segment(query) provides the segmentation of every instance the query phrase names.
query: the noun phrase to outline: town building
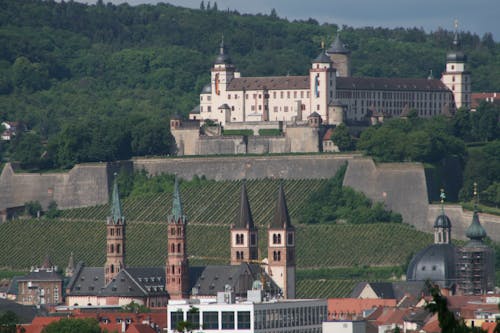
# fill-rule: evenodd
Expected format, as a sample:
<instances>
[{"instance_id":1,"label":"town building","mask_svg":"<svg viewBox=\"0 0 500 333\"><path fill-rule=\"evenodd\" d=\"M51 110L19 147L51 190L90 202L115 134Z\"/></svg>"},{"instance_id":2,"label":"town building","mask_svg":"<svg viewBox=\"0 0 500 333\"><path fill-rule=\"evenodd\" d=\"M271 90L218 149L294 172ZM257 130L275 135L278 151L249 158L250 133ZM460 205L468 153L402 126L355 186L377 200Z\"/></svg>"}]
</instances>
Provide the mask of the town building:
<instances>
[{"instance_id":1,"label":"town building","mask_svg":"<svg viewBox=\"0 0 500 333\"><path fill-rule=\"evenodd\" d=\"M172 333L176 332L179 322L189 322L192 326L192 332L238 332L242 333L273 332L322 333L322 323L327 319L327 307L326 300L314 299L271 300L267 301L262 298L261 290L250 290L255 294L249 299L234 302L232 297L224 297L224 291L219 299L206 302L193 303L187 300L169 302L168 310L168 327L167 332Z\"/></svg>"}]
</instances>

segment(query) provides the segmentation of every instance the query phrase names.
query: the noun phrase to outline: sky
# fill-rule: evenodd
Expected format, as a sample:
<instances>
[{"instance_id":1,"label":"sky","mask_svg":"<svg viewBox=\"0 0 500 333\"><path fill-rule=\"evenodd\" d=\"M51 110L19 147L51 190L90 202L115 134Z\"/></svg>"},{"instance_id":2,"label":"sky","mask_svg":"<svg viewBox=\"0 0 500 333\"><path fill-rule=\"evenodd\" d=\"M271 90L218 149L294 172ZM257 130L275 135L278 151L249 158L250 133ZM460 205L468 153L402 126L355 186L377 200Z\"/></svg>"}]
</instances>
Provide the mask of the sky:
<instances>
[{"instance_id":1,"label":"sky","mask_svg":"<svg viewBox=\"0 0 500 333\"><path fill-rule=\"evenodd\" d=\"M500 41L500 22L498 18L500 11L500 0L216 0L219 10L227 9L236 10L241 13L257 13L270 14L272 7L276 10L279 17L291 20L312 18L321 23L333 23L340 26L345 25L356 27L372 26L377 27L387 27L424 28L427 32L436 30L440 27L449 30L454 30L454 20L457 19L459 23L459 30L472 32L482 36L487 32L491 32L496 41ZM105 3L110 2L117 4L127 2L131 5L150 3L166 2L175 5L192 8L199 8L202 0L127 0L104 0ZM96 3L91 0L79 0L88 3ZM209 0L204 0L206 5Z\"/></svg>"}]
</instances>

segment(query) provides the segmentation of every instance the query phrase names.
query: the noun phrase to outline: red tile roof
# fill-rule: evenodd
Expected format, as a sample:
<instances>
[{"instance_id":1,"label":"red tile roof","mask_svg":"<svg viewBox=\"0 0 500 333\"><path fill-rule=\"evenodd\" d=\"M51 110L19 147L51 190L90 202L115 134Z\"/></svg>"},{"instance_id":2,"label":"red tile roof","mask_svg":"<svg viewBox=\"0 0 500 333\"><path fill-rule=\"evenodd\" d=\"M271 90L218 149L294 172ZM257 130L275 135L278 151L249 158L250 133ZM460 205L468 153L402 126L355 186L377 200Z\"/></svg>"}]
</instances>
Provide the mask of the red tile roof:
<instances>
[{"instance_id":1,"label":"red tile roof","mask_svg":"<svg viewBox=\"0 0 500 333\"><path fill-rule=\"evenodd\" d=\"M334 298L332 299L328 299L328 311L330 315L329 318L337 318L340 316L348 317L346 316L360 316L364 310L368 310L379 307L396 307L396 299L369 299L347 298Z\"/></svg>"}]
</instances>

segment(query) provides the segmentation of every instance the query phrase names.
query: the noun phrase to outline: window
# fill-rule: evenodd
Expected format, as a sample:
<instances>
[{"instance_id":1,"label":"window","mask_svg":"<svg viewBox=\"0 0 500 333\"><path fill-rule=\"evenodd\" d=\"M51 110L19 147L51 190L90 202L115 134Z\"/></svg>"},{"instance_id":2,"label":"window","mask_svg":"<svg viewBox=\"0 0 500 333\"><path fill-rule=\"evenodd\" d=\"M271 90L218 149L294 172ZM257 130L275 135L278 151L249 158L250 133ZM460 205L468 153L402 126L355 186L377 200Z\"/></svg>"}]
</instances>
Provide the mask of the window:
<instances>
[{"instance_id":1,"label":"window","mask_svg":"<svg viewBox=\"0 0 500 333\"><path fill-rule=\"evenodd\" d=\"M228 94L228 100L232 99L231 98L231 94Z\"/></svg>"},{"instance_id":2,"label":"window","mask_svg":"<svg viewBox=\"0 0 500 333\"><path fill-rule=\"evenodd\" d=\"M288 232L288 239L287 241L288 245L293 245L294 241L294 234L290 232L289 234Z\"/></svg>"},{"instance_id":3,"label":"window","mask_svg":"<svg viewBox=\"0 0 500 333\"><path fill-rule=\"evenodd\" d=\"M179 242L177 245L177 252L180 253L181 253L181 245Z\"/></svg>"},{"instance_id":4,"label":"window","mask_svg":"<svg viewBox=\"0 0 500 333\"><path fill-rule=\"evenodd\" d=\"M282 98L284 98L284 93L282 90L280 93L280 98L284 99Z\"/></svg>"},{"instance_id":5,"label":"window","mask_svg":"<svg viewBox=\"0 0 500 333\"><path fill-rule=\"evenodd\" d=\"M276 106L274 106L273 110L275 111L273 112L278 112L278 107Z\"/></svg>"},{"instance_id":6,"label":"window","mask_svg":"<svg viewBox=\"0 0 500 333\"><path fill-rule=\"evenodd\" d=\"M238 325L238 329L250 329L250 312L248 311L241 311L237 313Z\"/></svg>"},{"instance_id":7,"label":"window","mask_svg":"<svg viewBox=\"0 0 500 333\"><path fill-rule=\"evenodd\" d=\"M277 95L276 92L273 92L273 97L275 100L277 96L275 95Z\"/></svg>"},{"instance_id":8,"label":"window","mask_svg":"<svg viewBox=\"0 0 500 333\"><path fill-rule=\"evenodd\" d=\"M175 312L171 312L170 319L170 325L173 330L175 330L179 322L183 321L183 312L181 311L177 311Z\"/></svg>"},{"instance_id":9,"label":"window","mask_svg":"<svg viewBox=\"0 0 500 333\"><path fill-rule=\"evenodd\" d=\"M290 98L290 91L288 91L287 94L287 98Z\"/></svg>"},{"instance_id":10,"label":"window","mask_svg":"<svg viewBox=\"0 0 500 333\"><path fill-rule=\"evenodd\" d=\"M114 230L112 227L110 230L110 235L113 236L114 236Z\"/></svg>"},{"instance_id":11,"label":"window","mask_svg":"<svg viewBox=\"0 0 500 333\"><path fill-rule=\"evenodd\" d=\"M285 106L284 109L285 112L288 112L288 106Z\"/></svg>"},{"instance_id":12,"label":"window","mask_svg":"<svg viewBox=\"0 0 500 333\"><path fill-rule=\"evenodd\" d=\"M122 229L118 228L116 230L116 235L119 236L121 235L121 230Z\"/></svg>"},{"instance_id":13,"label":"window","mask_svg":"<svg viewBox=\"0 0 500 333\"><path fill-rule=\"evenodd\" d=\"M235 328L235 324L234 320L235 316L234 317L234 312L229 312L223 311L222 314L222 329L233 329Z\"/></svg>"},{"instance_id":14,"label":"window","mask_svg":"<svg viewBox=\"0 0 500 333\"><path fill-rule=\"evenodd\" d=\"M211 106L208 106L207 108L207 112L211 112Z\"/></svg>"},{"instance_id":15,"label":"window","mask_svg":"<svg viewBox=\"0 0 500 333\"><path fill-rule=\"evenodd\" d=\"M195 311L188 311L187 314L187 321L192 324L192 326L193 330L197 330L200 328L199 321L199 312Z\"/></svg>"},{"instance_id":16,"label":"window","mask_svg":"<svg viewBox=\"0 0 500 333\"><path fill-rule=\"evenodd\" d=\"M217 329L219 328L218 316L218 312L213 311L209 311L207 312L203 312L203 328L204 330Z\"/></svg>"},{"instance_id":17,"label":"window","mask_svg":"<svg viewBox=\"0 0 500 333\"><path fill-rule=\"evenodd\" d=\"M117 244L116 247L116 252L119 254L121 250L120 244Z\"/></svg>"}]
</instances>

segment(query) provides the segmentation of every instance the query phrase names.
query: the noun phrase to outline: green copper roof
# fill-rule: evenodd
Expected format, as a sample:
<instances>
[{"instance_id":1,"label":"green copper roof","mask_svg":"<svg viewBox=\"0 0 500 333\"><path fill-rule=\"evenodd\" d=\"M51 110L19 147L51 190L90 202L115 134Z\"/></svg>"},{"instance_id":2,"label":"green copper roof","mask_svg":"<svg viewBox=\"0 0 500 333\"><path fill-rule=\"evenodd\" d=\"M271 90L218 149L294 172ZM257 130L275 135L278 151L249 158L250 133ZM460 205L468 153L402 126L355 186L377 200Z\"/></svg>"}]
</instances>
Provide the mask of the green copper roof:
<instances>
[{"instance_id":1,"label":"green copper roof","mask_svg":"<svg viewBox=\"0 0 500 333\"><path fill-rule=\"evenodd\" d=\"M477 211L474 211L473 217L471 225L467 228L466 233L466 235L469 239L482 241L487 235L485 230L480 223L479 218Z\"/></svg>"},{"instance_id":2,"label":"green copper roof","mask_svg":"<svg viewBox=\"0 0 500 333\"><path fill-rule=\"evenodd\" d=\"M120 222L124 222L124 218L122 214L118 188L116 177L115 177L114 181L112 197L111 212L112 223L117 224Z\"/></svg>"},{"instance_id":3,"label":"green copper roof","mask_svg":"<svg viewBox=\"0 0 500 333\"><path fill-rule=\"evenodd\" d=\"M186 218L184 214L183 213L182 203L180 195L178 179L177 177L175 178L174 189L173 198L172 209L170 217L170 220L174 222L178 222L180 219L183 223L184 222Z\"/></svg>"}]
</instances>

